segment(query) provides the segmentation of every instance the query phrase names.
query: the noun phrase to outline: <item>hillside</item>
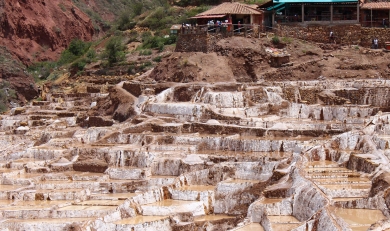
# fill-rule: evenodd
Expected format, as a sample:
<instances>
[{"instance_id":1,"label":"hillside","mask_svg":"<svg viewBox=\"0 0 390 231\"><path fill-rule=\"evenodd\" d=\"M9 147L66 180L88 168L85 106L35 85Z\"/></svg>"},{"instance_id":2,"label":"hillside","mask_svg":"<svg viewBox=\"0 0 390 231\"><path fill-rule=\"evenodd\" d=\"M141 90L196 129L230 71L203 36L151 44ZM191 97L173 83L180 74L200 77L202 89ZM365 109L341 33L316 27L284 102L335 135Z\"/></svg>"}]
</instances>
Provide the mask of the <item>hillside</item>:
<instances>
[{"instance_id":1,"label":"hillside","mask_svg":"<svg viewBox=\"0 0 390 231\"><path fill-rule=\"evenodd\" d=\"M94 31L90 18L73 5L71 1L62 1L58 0L48 1L20 1L2 0L2 11L0 17L0 57L1 61L0 68L0 77L2 81L2 85L9 85L16 90L18 97L14 98L14 102L18 98L22 103L25 99L30 100L37 94L37 89L32 78L26 73L26 65L41 61L57 59L72 39L77 38L91 41ZM4 103L4 97L0 100Z\"/></svg>"},{"instance_id":2,"label":"hillside","mask_svg":"<svg viewBox=\"0 0 390 231\"><path fill-rule=\"evenodd\" d=\"M94 32L90 18L73 5L71 1L63 1L59 0L49 1L16 1L5 0L4 11L0 20L0 46L4 46L24 64L30 64L34 62L54 59L58 58L62 50L67 47L70 41L75 38L79 38L83 40L91 40Z\"/></svg>"},{"instance_id":3,"label":"hillside","mask_svg":"<svg viewBox=\"0 0 390 231\"><path fill-rule=\"evenodd\" d=\"M102 0L87 0L21 1L2 0L0 3L1 7L0 16L0 77L3 81L2 85L9 86L16 91L16 95L13 99L2 97L0 101L2 108L12 102L22 103L37 96L37 87L34 82L47 80L47 77L54 71L65 70L54 74L52 80L65 73L72 64L75 68L71 68L72 75L81 72L86 64L90 64L93 61L106 60L105 45L110 36L122 38L121 43L127 44L133 42L137 44L153 37L153 32L163 36L167 34L168 29L166 25L182 21L189 17L184 9L172 7L164 1L126 1L114 0L110 1ZM74 53L70 54L64 51L69 47L70 43L76 40L85 42L96 41L90 50L91 43L80 44L87 50L77 50L73 49ZM106 73L114 74L124 72L119 68L114 67ZM150 65L151 59L141 68L132 68L134 72L138 72ZM125 72L131 67L138 66L137 62L128 62ZM88 61L76 59L88 52L89 56ZM121 56L131 56L130 50L121 50ZM140 29L126 35L126 30L133 29L136 24ZM5 92L4 88L0 88L0 95ZM145 37L144 31L152 30ZM20 91L20 89L32 89L29 91ZM14 82L16 78L18 83Z\"/></svg>"}]
</instances>

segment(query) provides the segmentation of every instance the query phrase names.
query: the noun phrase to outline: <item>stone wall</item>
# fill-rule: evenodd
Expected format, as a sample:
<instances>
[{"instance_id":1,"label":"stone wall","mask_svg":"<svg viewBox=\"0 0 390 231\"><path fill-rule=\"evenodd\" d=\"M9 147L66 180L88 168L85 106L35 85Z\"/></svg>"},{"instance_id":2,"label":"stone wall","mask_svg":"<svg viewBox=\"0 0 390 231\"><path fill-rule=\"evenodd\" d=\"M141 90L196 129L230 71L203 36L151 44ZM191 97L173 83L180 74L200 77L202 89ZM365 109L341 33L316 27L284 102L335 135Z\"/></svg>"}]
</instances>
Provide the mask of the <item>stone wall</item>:
<instances>
[{"instance_id":1,"label":"stone wall","mask_svg":"<svg viewBox=\"0 0 390 231\"><path fill-rule=\"evenodd\" d=\"M205 52L205 54L208 50L208 35L204 33L202 34L180 34L177 41L175 51L178 52Z\"/></svg>"},{"instance_id":2,"label":"stone wall","mask_svg":"<svg viewBox=\"0 0 390 231\"><path fill-rule=\"evenodd\" d=\"M360 45L370 47L372 43L372 39L375 37L378 38L379 44L379 48L384 48L384 43L386 42L390 42L390 29L382 28L370 28L362 27L361 29L361 33L360 35L361 41Z\"/></svg>"},{"instance_id":3,"label":"stone wall","mask_svg":"<svg viewBox=\"0 0 390 231\"><path fill-rule=\"evenodd\" d=\"M305 26L295 25L288 25L278 24L276 33L280 36L285 37L290 37L322 43L328 43L330 31L333 31L336 38L336 43L344 45L358 45L366 47L371 47L372 41L374 37L378 38L379 42L379 48L384 48L384 43L390 40L390 29L382 28L372 28L362 27L358 24L348 25L309 25Z\"/></svg>"}]
</instances>

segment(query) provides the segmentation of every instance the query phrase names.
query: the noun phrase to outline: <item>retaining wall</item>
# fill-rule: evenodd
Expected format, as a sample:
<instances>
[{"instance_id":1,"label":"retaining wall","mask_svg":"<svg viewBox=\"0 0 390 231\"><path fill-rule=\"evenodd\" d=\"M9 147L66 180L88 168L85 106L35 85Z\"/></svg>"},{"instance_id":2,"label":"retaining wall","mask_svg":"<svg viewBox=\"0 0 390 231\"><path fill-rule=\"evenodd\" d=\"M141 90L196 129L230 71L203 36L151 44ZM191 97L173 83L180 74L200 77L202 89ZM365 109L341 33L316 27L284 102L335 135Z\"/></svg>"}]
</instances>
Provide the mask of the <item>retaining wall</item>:
<instances>
[{"instance_id":1,"label":"retaining wall","mask_svg":"<svg viewBox=\"0 0 390 231\"><path fill-rule=\"evenodd\" d=\"M290 37L322 43L326 43L330 42L329 37L330 31L333 31L336 38L336 43L344 45L358 45L366 47L371 47L372 41L374 37L378 38L379 42L379 48L384 48L384 44L386 41L390 41L390 28L371 28L363 27L359 24L343 25L314 25L312 24L303 26L297 24L293 25L277 24L276 27L276 35L284 37Z\"/></svg>"}]
</instances>

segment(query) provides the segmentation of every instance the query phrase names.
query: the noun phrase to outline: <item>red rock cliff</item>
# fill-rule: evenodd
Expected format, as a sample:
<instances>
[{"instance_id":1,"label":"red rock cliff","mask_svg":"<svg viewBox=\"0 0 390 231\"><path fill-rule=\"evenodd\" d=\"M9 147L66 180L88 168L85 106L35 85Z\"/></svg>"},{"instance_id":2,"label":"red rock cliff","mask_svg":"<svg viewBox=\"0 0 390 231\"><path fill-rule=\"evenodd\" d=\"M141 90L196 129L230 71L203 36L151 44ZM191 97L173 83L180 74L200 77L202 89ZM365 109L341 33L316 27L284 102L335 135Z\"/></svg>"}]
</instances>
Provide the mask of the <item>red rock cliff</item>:
<instances>
[{"instance_id":1,"label":"red rock cliff","mask_svg":"<svg viewBox=\"0 0 390 231\"><path fill-rule=\"evenodd\" d=\"M4 46L21 61L25 64L29 64L38 61L57 59L73 38L79 38L83 40L91 40L94 32L91 20L84 13L74 6L71 0L0 0L0 46Z\"/></svg>"}]
</instances>

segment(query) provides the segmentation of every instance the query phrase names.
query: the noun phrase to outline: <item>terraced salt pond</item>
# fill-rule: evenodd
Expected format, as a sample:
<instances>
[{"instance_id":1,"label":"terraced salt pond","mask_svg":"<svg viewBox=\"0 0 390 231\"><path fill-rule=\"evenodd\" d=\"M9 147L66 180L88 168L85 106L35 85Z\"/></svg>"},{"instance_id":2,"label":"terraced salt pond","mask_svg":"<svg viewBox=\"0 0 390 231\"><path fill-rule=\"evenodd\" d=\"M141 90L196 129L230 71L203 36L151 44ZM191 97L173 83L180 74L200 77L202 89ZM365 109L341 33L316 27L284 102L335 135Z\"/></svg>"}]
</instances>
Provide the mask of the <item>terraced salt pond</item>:
<instances>
[{"instance_id":1,"label":"terraced salt pond","mask_svg":"<svg viewBox=\"0 0 390 231\"><path fill-rule=\"evenodd\" d=\"M379 221L388 219L388 197L386 185L389 147L388 143L390 114L378 111L386 102L372 99L373 105L334 105L325 103L307 104L305 93L310 92L310 97L319 97L321 83L317 82L280 83L270 86L259 83L233 83L217 87L206 83L189 85L183 84L164 86L158 95L149 94L150 88L159 88L159 84L145 86L135 83L123 83L130 95L134 88L140 89L134 97L134 113L124 122L113 121L112 117L94 112L90 102L115 101L110 94L83 93L79 95L60 92L49 95L45 101L34 102L16 113L3 115L0 120L0 142L7 149L1 149L0 180L0 227L11 230L63 230L69 228L81 230L137 230L141 231L202 230L267 230L280 231L319 230L325 226L332 230L365 230L372 225L387 227ZM354 82L340 81L331 83L334 95L341 94L337 89L350 90ZM184 86L189 100L178 100ZM300 95L301 100L292 99L287 88ZM122 91L126 89L114 85L103 87ZM383 84L390 89L390 81ZM189 91L195 87L203 90ZM224 103L218 100L223 95ZM372 88L369 81L365 85ZM375 97L367 93L365 97Z\"/></svg>"}]
</instances>

